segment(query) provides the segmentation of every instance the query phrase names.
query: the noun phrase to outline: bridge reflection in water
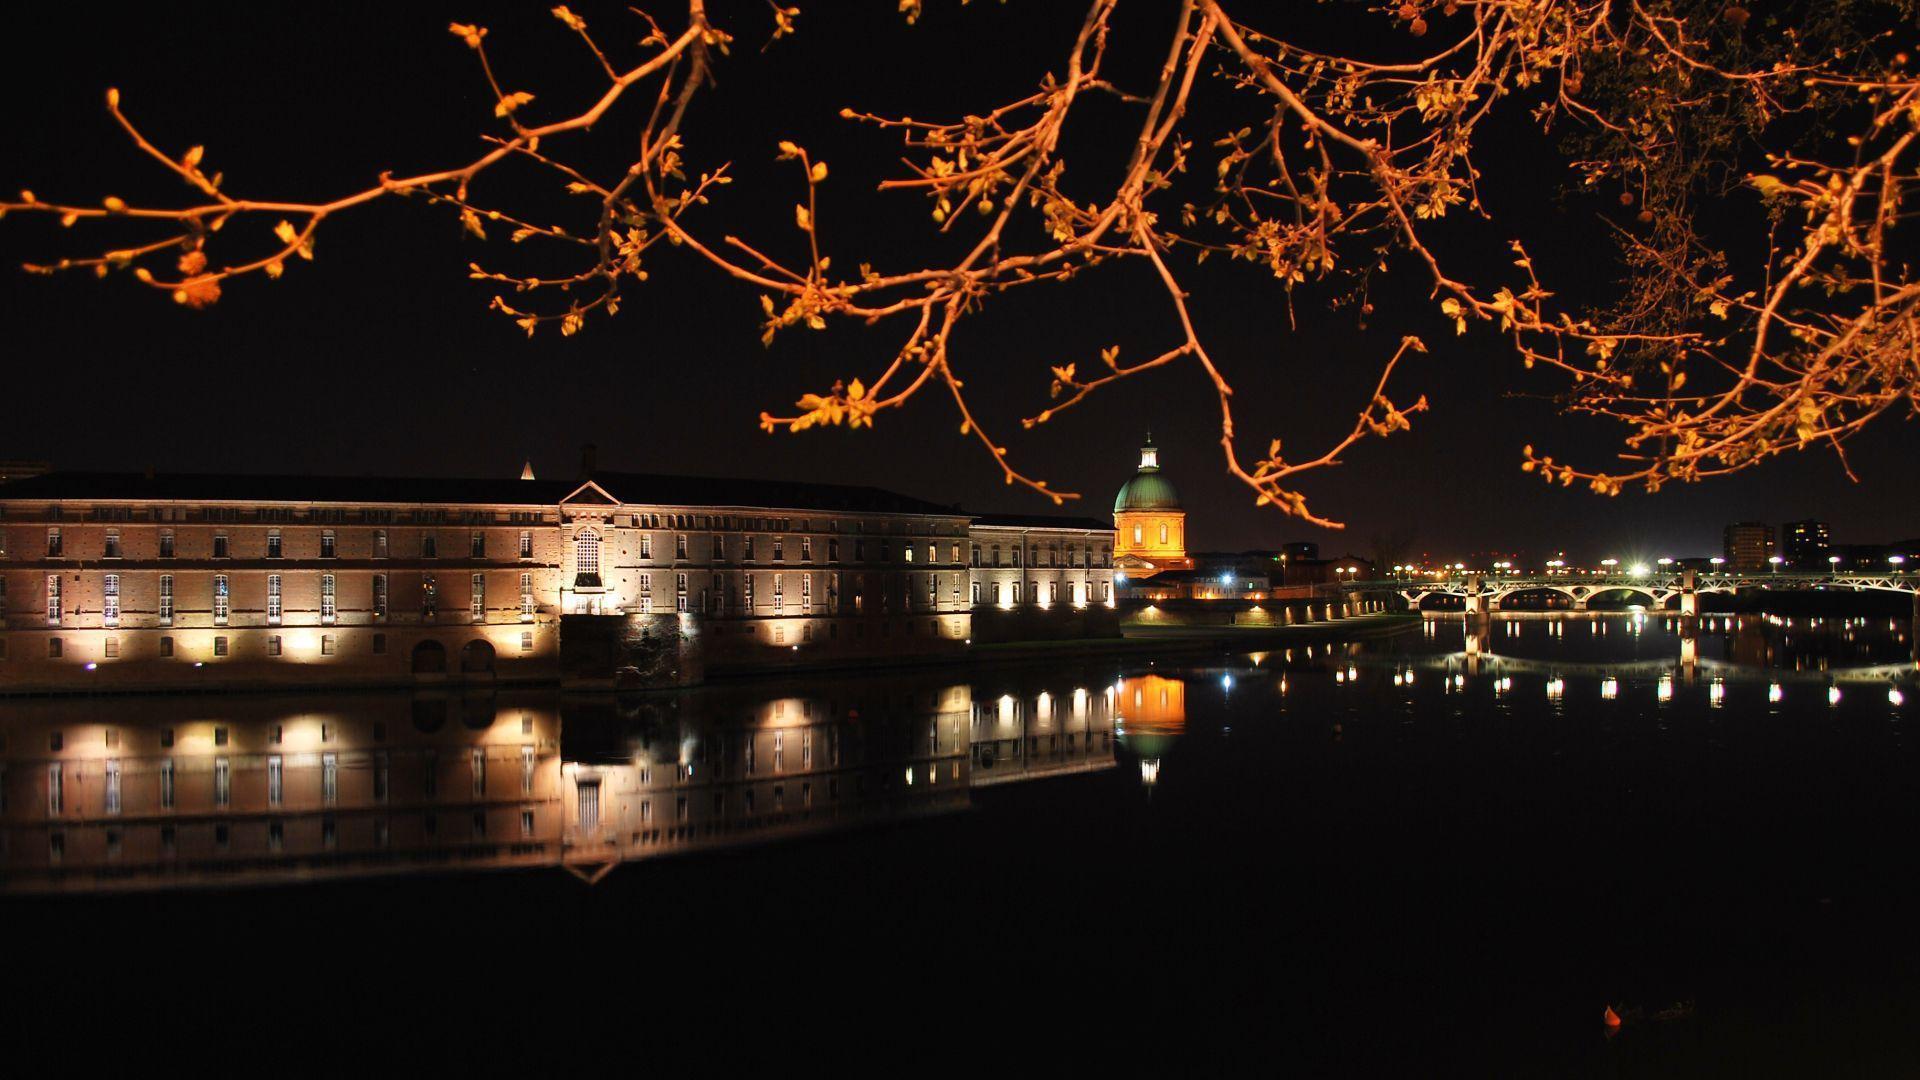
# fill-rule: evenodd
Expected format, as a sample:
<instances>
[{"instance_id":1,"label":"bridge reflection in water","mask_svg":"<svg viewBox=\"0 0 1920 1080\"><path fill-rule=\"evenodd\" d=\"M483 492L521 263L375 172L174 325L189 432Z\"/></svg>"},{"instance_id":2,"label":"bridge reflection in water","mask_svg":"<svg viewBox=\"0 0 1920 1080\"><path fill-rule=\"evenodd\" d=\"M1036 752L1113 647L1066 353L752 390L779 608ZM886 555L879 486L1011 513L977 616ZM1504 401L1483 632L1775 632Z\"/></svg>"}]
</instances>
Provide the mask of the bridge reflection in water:
<instances>
[{"instance_id":1,"label":"bridge reflection in water","mask_svg":"<svg viewBox=\"0 0 1920 1080\"><path fill-rule=\"evenodd\" d=\"M458 869L559 867L591 881L623 863L671 852L814 833L964 809L982 785L1110 768L1114 763L1113 689L1074 683L988 695L967 684L939 685L925 678L820 680L805 693L780 697L752 684L636 699L575 699L548 692L454 695L236 696L13 701L0 734L0 890L15 892L220 885Z\"/></svg>"},{"instance_id":2,"label":"bridge reflection in water","mask_svg":"<svg viewBox=\"0 0 1920 1080\"><path fill-rule=\"evenodd\" d=\"M1769 681L1777 701L1782 684L1814 682L1833 686L1887 684L1899 699L1899 684L1911 681L1920 665L1920 642L1910 621L1898 617L1848 616L1787 616L1755 613L1696 616L1638 612L1612 615L1507 613L1479 618L1428 617L1423 623L1423 638L1441 647L1414 660L1393 660L1409 674L1420 668L1440 670L1455 687L1463 677L1492 675L1497 691L1518 675L1544 678L1549 697L1558 696L1568 677L1599 679L1603 698L1624 679L1664 680L1668 695L1674 683L1684 686L1700 681ZM1442 638L1458 634L1459 649L1448 651Z\"/></svg>"}]
</instances>

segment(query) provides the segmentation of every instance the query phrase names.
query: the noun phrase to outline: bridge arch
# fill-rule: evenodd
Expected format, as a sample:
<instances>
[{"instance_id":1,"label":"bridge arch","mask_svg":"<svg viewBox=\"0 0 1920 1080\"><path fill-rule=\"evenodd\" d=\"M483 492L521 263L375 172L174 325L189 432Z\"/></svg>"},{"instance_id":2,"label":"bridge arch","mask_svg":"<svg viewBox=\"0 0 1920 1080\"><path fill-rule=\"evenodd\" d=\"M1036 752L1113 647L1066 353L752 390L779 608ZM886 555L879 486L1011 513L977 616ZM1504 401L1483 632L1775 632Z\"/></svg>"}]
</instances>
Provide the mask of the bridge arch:
<instances>
[{"instance_id":1,"label":"bridge arch","mask_svg":"<svg viewBox=\"0 0 1920 1080\"><path fill-rule=\"evenodd\" d=\"M1576 598L1571 590L1564 587L1545 585L1526 585L1489 594L1493 610L1567 610L1576 607Z\"/></svg>"},{"instance_id":2,"label":"bridge arch","mask_svg":"<svg viewBox=\"0 0 1920 1080\"><path fill-rule=\"evenodd\" d=\"M1585 598L1586 606L1592 610L1624 610L1636 605L1652 609L1662 608L1659 596L1652 589L1633 585L1603 585L1592 590Z\"/></svg>"}]
</instances>

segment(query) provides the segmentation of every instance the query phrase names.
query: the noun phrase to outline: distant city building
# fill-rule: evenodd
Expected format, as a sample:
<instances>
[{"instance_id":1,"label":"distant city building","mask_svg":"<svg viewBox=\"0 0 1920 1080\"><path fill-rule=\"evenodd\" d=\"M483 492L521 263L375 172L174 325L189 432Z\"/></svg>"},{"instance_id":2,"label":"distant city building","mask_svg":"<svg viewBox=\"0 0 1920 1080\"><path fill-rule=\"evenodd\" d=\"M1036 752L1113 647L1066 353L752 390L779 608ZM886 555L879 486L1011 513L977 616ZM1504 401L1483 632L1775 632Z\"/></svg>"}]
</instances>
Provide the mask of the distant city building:
<instances>
[{"instance_id":1,"label":"distant city building","mask_svg":"<svg viewBox=\"0 0 1920 1080\"><path fill-rule=\"evenodd\" d=\"M1809 570L1827 570L1831 546L1829 526L1826 522L1808 519L1788 522L1782 526L1780 538L1780 552L1786 564L1796 569Z\"/></svg>"},{"instance_id":2,"label":"distant city building","mask_svg":"<svg viewBox=\"0 0 1920 1080\"><path fill-rule=\"evenodd\" d=\"M1762 522L1740 522L1725 526L1723 553L1728 568L1738 571L1755 571L1767 569L1775 552L1775 538L1772 526Z\"/></svg>"},{"instance_id":3,"label":"distant city building","mask_svg":"<svg viewBox=\"0 0 1920 1080\"><path fill-rule=\"evenodd\" d=\"M1121 487L1114 503L1115 569L1134 579L1146 578L1163 571L1192 569L1193 563L1186 553L1185 514L1174 486L1161 472L1158 461L1158 451L1148 435L1136 474Z\"/></svg>"},{"instance_id":4,"label":"distant city building","mask_svg":"<svg viewBox=\"0 0 1920 1080\"><path fill-rule=\"evenodd\" d=\"M1282 561L1315 561L1319 559L1319 548L1316 542L1292 542L1281 545L1279 551Z\"/></svg>"},{"instance_id":5,"label":"distant city building","mask_svg":"<svg viewBox=\"0 0 1920 1080\"><path fill-rule=\"evenodd\" d=\"M0 460L0 485L19 480L42 475L52 470L48 462L12 460Z\"/></svg>"}]
</instances>

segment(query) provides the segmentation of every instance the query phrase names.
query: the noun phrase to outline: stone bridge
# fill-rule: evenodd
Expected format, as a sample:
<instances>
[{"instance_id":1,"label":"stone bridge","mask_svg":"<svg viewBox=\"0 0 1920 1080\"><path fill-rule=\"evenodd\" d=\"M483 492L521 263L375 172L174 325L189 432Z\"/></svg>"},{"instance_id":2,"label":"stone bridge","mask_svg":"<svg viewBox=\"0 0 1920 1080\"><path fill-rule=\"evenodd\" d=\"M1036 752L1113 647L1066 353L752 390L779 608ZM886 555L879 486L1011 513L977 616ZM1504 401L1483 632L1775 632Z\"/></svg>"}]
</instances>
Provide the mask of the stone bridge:
<instances>
[{"instance_id":1,"label":"stone bridge","mask_svg":"<svg viewBox=\"0 0 1920 1080\"><path fill-rule=\"evenodd\" d=\"M1791 590L1878 591L1913 595L1920 615L1920 574L1890 573L1838 573L1816 574L1761 573L1698 573L1693 570L1644 574L1503 576L1468 574L1439 581L1369 581L1342 586L1351 591L1391 592L1403 598L1412 610L1420 610L1423 601L1432 596L1457 596L1463 598L1468 614L1500 610L1506 598L1521 593L1554 592L1568 597L1574 610L1586 610L1594 596L1624 592L1644 596L1649 606L1663 609L1677 595L1681 614L1696 614L1699 593L1735 593L1745 590Z\"/></svg>"}]
</instances>

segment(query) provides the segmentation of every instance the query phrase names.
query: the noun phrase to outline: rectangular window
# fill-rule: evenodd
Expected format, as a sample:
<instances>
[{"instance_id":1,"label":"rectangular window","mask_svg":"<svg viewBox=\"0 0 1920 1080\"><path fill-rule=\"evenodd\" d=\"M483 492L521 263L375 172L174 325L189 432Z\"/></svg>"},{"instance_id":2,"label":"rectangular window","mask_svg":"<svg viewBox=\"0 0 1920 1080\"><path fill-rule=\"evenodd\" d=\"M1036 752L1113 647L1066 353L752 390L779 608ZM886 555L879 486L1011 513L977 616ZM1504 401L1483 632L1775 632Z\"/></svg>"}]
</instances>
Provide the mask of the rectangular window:
<instances>
[{"instance_id":1,"label":"rectangular window","mask_svg":"<svg viewBox=\"0 0 1920 1080\"><path fill-rule=\"evenodd\" d=\"M531 531L523 530L519 533L518 543L519 559L531 559L533 555L533 535Z\"/></svg>"},{"instance_id":2,"label":"rectangular window","mask_svg":"<svg viewBox=\"0 0 1920 1080\"><path fill-rule=\"evenodd\" d=\"M219 559L229 558L229 538L224 534L218 534L213 538L212 549L212 558Z\"/></svg>"},{"instance_id":3,"label":"rectangular window","mask_svg":"<svg viewBox=\"0 0 1920 1080\"><path fill-rule=\"evenodd\" d=\"M226 625L230 614L230 583L227 575L215 575L213 587L213 618L216 625Z\"/></svg>"},{"instance_id":4,"label":"rectangular window","mask_svg":"<svg viewBox=\"0 0 1920 1080\"><path fill-rule=\"evenodd\" d=\"M473 532L470 537L470 557L476 559L484 558L486 554L486 538L484 532Z\"/></svg>"},{"instance_id":5,"label":"rectangular window","mask_svg":"<svg viewBox=\"0 0 1920 1080\"><path fill-rule=\"evenodd\" d=\"M117 659L120 654L120 643L117 637L110 636L105 639L104 644L104 657L107 659Z\"/></svg>"},{"instance_id":6,"label":"rectangular window","mask_svg":"<svg viewBox=\"0 0 1920 1080\"><path fill-rule=\"evenodd\" d=\"M48 558L59 558L63 556L63 538L60 528L49 528L47 532L47 539L46 546Z\"/></svg>"},{"instance_id":7,"label":"rectangular window","mask_svg":"<svg viewBox=\"0 0 1920 1080\"><path fill-rule=\"evenodd\" d=\"M431 619L437 612L437 585L432 575L423 575L421 596L422 608L422 616Z\"/></svg>"},{"instance_id":8,"label":"rectangular window","mask_svg":"<svg viewBox=\"0 0 1920 1080\"><path fill-rule=\"evenodd\" d=\"M323 625L330 625L334 623L337 614L336 597L336 579L334 574L322 574L321 583L321 617Z\"/></svg>"},{"instance_id":9,"label":"rectangular window","mask_svg":"<svg viewBox=\"0 0 1920 1080\"><path fill-rule=\"evenodd\" d=\"M801 537L801 559L806 562L811 562L813 558L813 554L811 537Z\"/></svg>"},{"instance_id":10,"label":"rectangular window","mask_svg":"<svg viewBox=\"0 0 1920 1080\"><path fill-rule=\"evenodd\" d=\"M279 530L270 530L267 537L267 544L265 557L271 559L277 559L282 557L283 551L282 536Z\"/></svg>"},{"instance_id":11,"label":"rectangular window","mask_svg":"<svg viewBox=\"0 0 1920 1080\"><path fill-rule=\"evenodd\" d=\"M58 815L63 812L64 796L64 779L62 763L55 762L48 765L48 811L50 815Z\"/></svg>"},{"instance_id":12,"label":"rectangular window","mask_svg":"<svg viewBox=\"0 0 1920 1080\"><path fill-rule=\"evenodd\" d=\"M119 530L109 530L104 534L103 547L103 557L110 559L122 558L121 536Z\"/></svg>"},{"instance_id":13,"label":"rectangular window","mask_svg":"<svg viewBox=\"0 0 1920 1080\"><path fill-rule=\"evenodd\" d=\"M231 767L229 758L221 757L216 759L214 771L214 806L223 808L229 805L231 797Z\"/></svg>"},{"instance_id":14,"label":"rectangular window","mask_svg":"<svg viewBox=\"0 0 1920 1080\"><path fill-rule=\"evenodd\" d=\"M589 833L597 829L599 818L599 803L600 785L598 779L591 781L581 781L576 784L579 830Z\"/></svg>"},{"instance_id":15,"label":"rectangular window","mask_svg":"<svg viewBox=\"0 0 1920 1080\"><path fill-rule=\"evenodd\" d=\"M371 790L372 799L376 802L384 803L388 797L390 768L389 759L385 750L375 754Z\"/></svg>"},{"instance_id":16,"label":"rectangular window","mask_svg":"<svg viewBox=\"0 0 1920 1080\"><path fill-rule=\"evenodd\" d=\"M172 575L161 575L159 579L159 588L157 610L157 615L162 624L170 625L174 617L174 579Z\"/></svg>"},{"instance_id":17,"label":"rectangular window","mask_svg":"<svg viewBox=\"0 0 1920 1080\"><path fill-rule=\"evenodd\" d=\"M278 574L269 574L267 582L267 618L269 625L279 625L282 618L282 576Z\"/></svg>"},{"instance_id":18,"label":"rectangular window","mask_svg":"<svg viewBox=\"0 0 1920 1080\"><path fill-rule=\"evenodd\" d=\"M278 657L283 654L283 640L281 636L277 635L272 635L267 640L267 651L269 656Z\"/></svg>"},{"instance_id":19,"label":"rectangular window","mask_svg":"<svg viewBox=\"0 0 1920 1080\"><path fill-rule=\"evenodd\" d=\"M469 612L471 620L475 622L480 622L484 620L485 591L485 579L483 574L476 573L471 575Z\"/></svg>"},{"instance_id":20,"label":"rectangular window","mask_svg":"<svg viewBox=\"0 0 1920 1080\"><path fill-rule=\"evenodd\" d=\"M689 611L688 590L688 577L685 573L676 574L676 591L675 608L676 612L685 613Z\"/></svg>"},{"instance_id":21,"label":"rectangular window","mask_svg":"<svg viewBox=\"0 0 1920 1080\"><path fill-rule=\"evenodd\" d=\"M676 559L683 560L688 559L688 538L684 535L678 535L676 538Z\"/></svg>"},{"instance_id":22,"label":"rectangular window","mask_svg":"<svg viewBox=\"0 0 1920 1080\"><path fill-rule=\"evenodd\" d=\"M375 618L385 618L388 614L388 580L386 574L377 574L372 577L371 590L372 613Z\"/></svg>"},{"instance_id":23,"label":"rectangular window","mask_svg":"<svg viewBox=\"0 0 1920 1080\"><path fill-rule=\"evenodd\" d=\"M161 809L173 810L175 801L175 766L172 758L162 759L159 776Z\"/></svg>"},{"instance_id":24,"label":"rectangular window","mask_svg":"<svg viewBox=\"0 0 1920 1080\"><path fill-rule=\"evenodd\" d=\"M217 657L226 657L229 653L229 639L224 636L216 636L214 640L213 654Z\"/></svg>"},{"instance_id":25,"label":"rectangular window","mask_svg":"<svg viewBox=\"0 0 1920 1080\"><path fill-rule=\"evenodd\" d=\"M477 800L485 798L486 761L484 748L476 747L471 750L470 757L470 763L472 790L472 797Z\"/></svg>"},{"instance_id":26,"label":"rectangular window","mask_svg":"<svg viewBox=\"0 0 1920 1080\"><path fill-rule=\"evenodd\" d=\"M644 534L641 538L641 546L640 557L644 559L652 559L652 537Z\"/></svg>"},{"instance_id":27,"label":"rectangular window","mask_svg":"<svg viewBox=\"0 0 1920 1080\"><path fill-rule=\"evenodd\" d=\"M773 577L773 606L776 614L784 612L783 582L784 574L775 573Z\"/></svg>"},{"instance_id":28,"label":"rectangular window","mask_svg":"<svg viewBox=\"0 0 1920 1080\"><path fill-rule=\"evenodd\" d=\"M106 574L103 579L102 616L104 626L117 627L120 619L120 574Z\"/></svg>"},{"instance_id":29,"label":"rectangular window","mask_svg":"<svg viewBox=\"0 0 1920 1080\"><path fill-rule=\"evenodd\" d=\"M803 613L810 613L812 609L812 573L802 573L801 578L802 590L801 607Z\"/></svg>"},{"instance_id":30,"label":"rectangular window","mask_svg":"<svg viewBox=\"0 0 1920 1080\"><path fill-rule=\"evenodd\" d=\"M642 613L652 613L652 603L651 582L649 574L639 574L638 579L638 588L639 600Z\"/></svg>"},{"instance_id":31,"label":"rectangular window","mask_svg":"<svg viewBox=\"0 0 1920 1080\"><path fill-rule=\"evenodd\" d=\"M331 559L336 557L337 551L336 533L332 530L326 530L322 532L320 547L320 557L324 559Z\"/></svg>"},{"instance_id":32,"label":"rectangular window","mask_svg":"<svg viewBox=\"0 0 1920 1080\"><path fill-rule=\"evenodd\" d=\"M163 658L171 658L174 654L174 641L172 637L164 636L159 639L159 655Z\"/></svg>"},{"instance_id":33,"label":"rectangular window","mask_svg":"<svg viewBox=\"0 0 1920 1080\"><path fill-rule=\"evenodd\" d=\"M522 745L521 750L521 794L530 796L533 792L535 773L535 748L531 745Z\"/></svg>"},{"instance_id":34,"label":"rectangular window","mask_svg":"<svg viewBox=\"0 0 1920 1080\"><path fill-rule=\"evenodd\" d=\"M284 794L284 777L283 758L279 755L270 755L267 762L268 784L268 799L270 805L277 806L282 803Z\"/></svg>"},{"instance_id":35,"label":"rectangular window","mask_svg":"<svg viewBox=\"0 0 1920 1080\"><path fill-rule=\"evenodd\" d=\"M421 557L429 559L437 558L437 537L431 534L421 536Z\"/></svg>"},{"instance_id":36,"label":"rectangular window","mask_svg":"<svg viewBox=\"0 0 1920 1080\"><path fill-rule=\"evenodd\" d=\"M52 625L58 625L62 620L63 615L62 611L61 580L58 575L48 575L46 582L46 602L47 622Z\"/></svg>"},{"instance_id":37,"label":"rectangular window","mask_svg":"<svg viewBox=\"0 0 1920 1080\"><path fill-rule=\"evenodd\" d=\"M523 631L521 635L520 646L522 652L532 652L534 643L534 636L532 632L528 631Z\"/></svg>"},{"instance_id":38,"label":"rectangular window","mask_svg":"<svg viewBox=\"0 0 1920 1080\"><path fill-rule=\"evenodd\" d=\"M117 816L121 811L121 763L115 759L105 762L104 781L104 813Z\"/></svg>"},{"instance_id":39,"label":"rectangular window","mask_svg":"<svg viewBox=\"0 0 1920 1080\"><path fill-rule=\"evenodd\" d=\"M373 557L377 559L385 559L389 556L388 535L386 529L377 529L374 534Z\"/></svg>"}]
</instances>

